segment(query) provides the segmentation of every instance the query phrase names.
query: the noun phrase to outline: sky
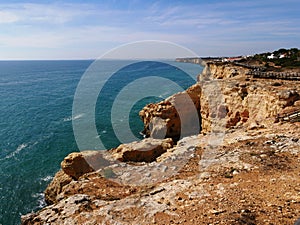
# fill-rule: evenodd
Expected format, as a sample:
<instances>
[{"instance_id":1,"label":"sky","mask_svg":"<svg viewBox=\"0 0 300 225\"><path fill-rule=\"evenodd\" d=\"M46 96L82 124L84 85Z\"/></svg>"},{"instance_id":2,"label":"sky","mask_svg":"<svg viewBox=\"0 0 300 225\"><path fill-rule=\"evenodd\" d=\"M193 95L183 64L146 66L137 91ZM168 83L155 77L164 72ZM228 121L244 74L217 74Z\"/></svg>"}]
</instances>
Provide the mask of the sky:
<instances>
[{"instance_id":1,"label":"sky","mask_svg":"<svg viewBox=\"0 0 300 225\"><path fill-rule=\"evenodd\" d=\"M172 0L149 1L141 0L106 0L42 1L30 1L0 0L0 60L37 59L93 59L98 57L113 48L131 42L146 40L157 40L173 42L192 50L200 56L224 56L247 55L275 50L281 48L300 48L300 0L225 0L221 1L213 0L206 1L202 0Z\"/></svg>"}]
</instances>

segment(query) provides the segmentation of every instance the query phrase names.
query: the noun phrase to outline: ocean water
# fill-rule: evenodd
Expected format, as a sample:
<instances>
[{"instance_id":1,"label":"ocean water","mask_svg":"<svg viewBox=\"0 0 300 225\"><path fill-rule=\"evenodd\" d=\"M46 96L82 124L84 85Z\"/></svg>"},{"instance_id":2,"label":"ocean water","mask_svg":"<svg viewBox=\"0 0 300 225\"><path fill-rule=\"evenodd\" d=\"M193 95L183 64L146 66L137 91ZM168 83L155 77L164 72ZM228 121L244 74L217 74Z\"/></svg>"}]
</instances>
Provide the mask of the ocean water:
<instances>
[{"instance_id":1,"label":"ocean water","mask_svg":"<svg viewBox=\"0 0 300 225\"><path fill-rule=\"evenodd\" d=\"M60 163L67 154L78 150L72 127L72 122L85 118L85 113L72 115L72 104L77 85L88 67L94 62L90 60L83 60L69 61L0 61L0 225L11 225L20 224L20 215L41 209L45 204L43 197L44 190L60 167ZM98 135L106 148L116 147L120 142L114 132L113 124L119 122L111 119L111 111L115 99L122 88L145 76L156 76L171 80L185 89L194 83L196 77L202 70L202 66L191 64L180 65L192 75L194 80L181 70L166 63L150 62L134 62L111 76L100 92L95 109L96 123ZM129 114L129 125L136 138L143 139L139 132L144 128L137 114L145 104L159 100L176 92L166 82L159 89L165 92L157 96L148 96L134 102ZM105 61L106 69L113 68L116 61ZM138 95L142 90L136 90ZM118 113L122 115L122 110Z\"/></svg>"}]
</instances>

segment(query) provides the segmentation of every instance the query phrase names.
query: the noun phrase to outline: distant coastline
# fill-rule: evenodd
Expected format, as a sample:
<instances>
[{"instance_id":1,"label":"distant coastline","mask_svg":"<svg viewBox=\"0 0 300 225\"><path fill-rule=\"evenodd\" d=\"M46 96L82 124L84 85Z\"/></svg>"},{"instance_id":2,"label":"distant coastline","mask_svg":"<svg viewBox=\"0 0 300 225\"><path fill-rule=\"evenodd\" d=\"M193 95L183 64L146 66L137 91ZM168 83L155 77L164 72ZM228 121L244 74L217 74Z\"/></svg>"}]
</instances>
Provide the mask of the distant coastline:
<instances>
[{"instance_id":1,"label":"distant coastline","mask_svg":"<svg viewBox=\"0 0 300 225\"><path fill-rule=\"evenodd\" d=\"M200 76L199 82L193 85L184 92L177 93L160 102L147 104L139 113L144 125L144 132L148 138L139 141L121 145L108 151L103 155L96 151L74 152L65 157L61 164L61 169L55 176L45 191L46 200L49 205L38 212L22 216L22 224L26 225L33 224L37 221L44 223L64 224L67 220L76 223L120 223L125 220L133 224L153 224L153 218L166 224L176 223L184 224L188 221L197 224L212 223L223 221L247 221L252 224L272 223L293 224L299 217L297 186L300 180L294 175L300 173L299 163L300 143L300 84L298 78L280 76L280 70L290 69L276 63L290 63L290 59L268 59L266 54L266 59L249 58L245 61L241 59L232 61L208 58L204 60L206 65ZM181 119L173 104L181 101L186 93L190 96L199 116L194 119L188 107L184 107L185 122L192 125L199 121L202 128L181 139ZM183 58L176 61L199 64L204 61L199 58ZM209 139L215 137L214 133L223 134L218 146L213 146ZM92 168L87 162L94 162L98 160L106 162L103 168ZM159 132L166 132L166 137L154 139ZM176 175L173 170L183 165ZM275 77L263 77L263 73L270 74ZM285 212L277 214L279 206ZM173 162L179 163L175 167L171 166ZM188 161L183 155L191 157ZM67 209L72 209L72 213Z\"/></svg>"}]
</instances>

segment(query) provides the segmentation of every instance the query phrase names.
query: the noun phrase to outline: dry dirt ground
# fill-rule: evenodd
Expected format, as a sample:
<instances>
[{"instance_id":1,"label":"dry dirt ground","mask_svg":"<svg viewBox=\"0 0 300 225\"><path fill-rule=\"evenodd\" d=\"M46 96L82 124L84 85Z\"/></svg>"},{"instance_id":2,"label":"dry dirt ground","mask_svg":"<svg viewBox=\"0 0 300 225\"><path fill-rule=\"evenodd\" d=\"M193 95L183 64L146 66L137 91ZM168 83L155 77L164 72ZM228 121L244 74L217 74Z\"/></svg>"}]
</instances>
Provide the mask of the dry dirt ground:
<instances>
[{"instance_id":1,"label":"dry dirt ground","mask_svg":"<svg viewBox=\"0 0 300 225\"><path fill-rule=\"evenodd\" d=\"M204 157L203 153L204 149L200 147L196 152L195 157L175 176L169 179L169 183L175 180L186 180L192 182L174 195L172 200L163 194L164 188L158 190L156 195L160 195L157 199L158 204L166 204L170 207L165 211L155 213L152 220L147 223L152 224L223 224L250 225L261 224L292 225L300 216L300 133L300 123L286 123L284 124L275 124L273 129L260 129L252 131L235 131L226 138L227 144L219 148L215 154L216 162L203 170L199 166L199 159ZM143 209L136 207L121 212L124 221L139 217L143 213Z\"/></svg>"}]
</instances>

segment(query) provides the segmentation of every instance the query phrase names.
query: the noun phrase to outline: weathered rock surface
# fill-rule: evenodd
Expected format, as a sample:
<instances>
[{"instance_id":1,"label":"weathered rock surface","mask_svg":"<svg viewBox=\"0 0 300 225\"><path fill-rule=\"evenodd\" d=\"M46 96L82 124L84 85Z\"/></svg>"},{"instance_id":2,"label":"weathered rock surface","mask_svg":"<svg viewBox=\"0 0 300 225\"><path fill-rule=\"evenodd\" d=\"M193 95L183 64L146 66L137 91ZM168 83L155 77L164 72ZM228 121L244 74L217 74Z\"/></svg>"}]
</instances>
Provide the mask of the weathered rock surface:
<instances>
[{"instance_id":1,"label":"weathered rock surface","mask_svg":"<svg viewBox=\"0 0 300 225\"><path fill-rule=\"evenodd\" d=\"M107 177L112 178L116 175L113 170L117 171L117 167L122 162L151 162L173 147L173 143L172 139L155 139L149 138L141 141L121 145L117 148L105 153L102 151L87 151L71 153L65 158L61 164L62 169L55 176L45 191L45 199L48 204L58 203L58 199L64 198L75 192L72 190L77 190L82 183L82 179L86 179L88 175L97 170L101 172L92 179L93 183L89 177L89 186L95 187L95 181L100 182L100 181L104 184L110 184L112 188L117 186L114 183L104 178ZM124 165L120 165L123 174L126 169ZM114 195L119 195L120 190L118 189ZM159 164L155 166L159 169ZM149 167L147 172L150 172ZM131 171L129 167L128 172ZM112 168L108 166L112 165ZM109 196L113 196L111 193Z\"/></svg>"},{"instance_id":2,"label":"weathered rock surface","mask_svg":"<svg viewBox=\"0 0 300 225\"><path fill-rule=\"evenodd\" d=\"M74 180L67 176L61 169L55 176L45 191L45 199L49 205L56 204L62 200L74 195L81 193L82 194L87 194L95 198L109 201L116 199L120 199L135 193L138 188L132 187L127 185L123 185L115 182L102 176L99 172L91 172L81 176L78 180Z\"/></svg>"},{"instance_id":3,"label":"weathered rock surface","mask_svg":"<svg viewBox=\"0 0 300 225\"><path fill-rule=\"evenodd\" d=\"M288 107L295 108L300 98L300 86L298 81L282 81L278 82L273 80L261 79L254 79L242 73L246 72L242 70L237 77L231 76L230 73L222 72L224 70L223 66L213 64L209 64L208 68L203 71L202 76L210 76L211 80L206 80L204 79L200 81L202 87L200 96L201 108L202 132L220 131L241 126L247 127L250 129L254 129L260 127L267 127L274 123L278 114L280 114ZM227 79L214 79L216 78L220 78L220 74L224 74L224 77L230 77ZM205 73L212 73L208 75Z\"/></svg>"},{"instance_id":4,"label":"weathered rock surface","mask_svg":"<svg viewBox=\"0 0 300 225\"><path fill-rule=\"evenodd\" d=\"M144 124L144 129L143 133L148 137L159 138L171 138L178 141L180 137L196 134L200 132L200 125L201 123L199 115L200 107L200 95L201 89L199 84L195 84L184 92L178 93L170 97L163 101L156 104L150 104L146 106L141 110L139 114Z\"/></svg>"},{"instance_id":5,"label":"weathered rock surface","mask_svg":"<svg viewBox=\"0 0 300 225\"><path fill-rule=\"evenodd\" d=\"M161 182L146 186L134 187L122 185L108 181L94 172L81 177L78 181L73 181L65 187L64 197L52 205L46 207L38 213L34 213L23 217L23 224L137 224L185 224L189 225L200 224L292 224L296 221L300 214L299 176L295 176L300 173L299 161L300 153L300 123L286 124L276 123L273 127L247 131L246 129L236 129L232 132L226 132L223 143L215 149L205 143L209 135L200 135L199 142L199 148L177 175Z\"/></svg>"},{"instance_id":6,"label":"weathered rock surface","mask_svg":"<svg viewBox=\"0 0 300 225\"><path fill-rule=\"evenodd\" d=\"M56 200L56 196L60 193L62 192L62 188L66 185L70 183L73 179L62 170L59 170L55 175L53 179L45 191L45 200L47 204L52 204L57 202Z\"/></svg>"},{"instance_id":7,"label":"weathered rock surface","mask_svg":"<svg viewBox=\"0 0 300 225\"><path fill-rule=\"evenodd\" d=\"M198 80L207 79L225 79L239 77L244 77L250 70L250 69L245 67L230 63L220 63L208 62L205 67L202 73L198 78Z\"/></svg>"},{"instance_id":8,"label":"weathered rock surface","mask_svg":"<svg viewBox=\"0 0 300 225\"><path fill-rule=\"evenodd\" d=\"M110 162L103 158L103 151L84 151L80 152L75 152L71 153L62 161L61 166L63 172L76 180L77 179L81 176L89 172L91 172L109 165L112 162Z\"/></svg>"},{"instance_id":9,"label":"weathered rock surface","mask_svg":"<svg viewBox=\"0 0 300 225\"><path fill-rule=\"evenodd\" d=\"M129 143L127 144L122 144L118 147L109 151L113 158L122 162L151 162L155 161L157 157L158 157L164 153L169 149L173 147L173 142L171 138L165 139L158 139L148 138L141 141Z\"/></svg>"},{"instance_id":10,"label":"weathered rock surface","mask_svg":"<svg viewBox=\"0 0 300 225\"><path fill-rule=\"evenodd\" d=\"M149 104L139 113L144 123L144 133L148 136L160 138L170 137L176 140L183 136L191 135L197 133L197 126L204 132L224 132L224 130L240 126L245 126L251 129L255 129L259 127L267 127L275 121L278 114L283 114L287 107L294 109L298 107L297 103L300 99L300 90L299 85L293 85L291 89L291 83L299 83L299 81L291 81L263 79L255 79L246 75L250 69L244 67L231 64L213 63L208 63L202 73L199 83L186 90L198 112L198 119L197 120L193 108L186 107L177 108L183 109L181 114L175 109L176 102L184 102L184 93L176 94L165 100L156 104ZM191 132L190 134L182 134L182 127ZM184 117L180 115L188 115ZM196 119L197 123L193 123ZM197 125L199 120L199 126Z\"/></svg>"}]
</instances>

